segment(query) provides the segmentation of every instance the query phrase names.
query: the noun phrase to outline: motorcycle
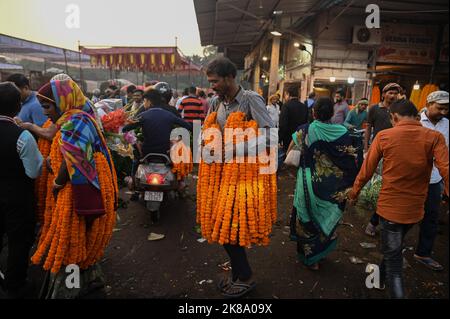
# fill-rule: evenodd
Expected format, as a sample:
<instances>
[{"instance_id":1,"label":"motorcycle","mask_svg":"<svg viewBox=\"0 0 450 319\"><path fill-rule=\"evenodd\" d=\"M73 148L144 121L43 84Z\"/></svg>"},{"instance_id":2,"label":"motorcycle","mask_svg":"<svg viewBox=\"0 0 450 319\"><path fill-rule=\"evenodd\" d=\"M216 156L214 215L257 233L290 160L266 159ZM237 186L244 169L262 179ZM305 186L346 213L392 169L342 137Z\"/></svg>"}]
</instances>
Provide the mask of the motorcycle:
<instances>
[{"instance_id":1,"label":"motorcycle","mask_svg":"<svg viewBox=\"0 0 450 319\"><path fill-rule=\"evenodd\" d=\"M175 199L178 195L178 190L179 186L176 177L171 169L172 163L169 157L165 154L149 153L141 160L136 173L136 190L142 194L147 209L150 213L151 221L154 223L158 222L160 218L160 208L162 203L166 198L171 199Z\"/></svg>"}]
</instances>

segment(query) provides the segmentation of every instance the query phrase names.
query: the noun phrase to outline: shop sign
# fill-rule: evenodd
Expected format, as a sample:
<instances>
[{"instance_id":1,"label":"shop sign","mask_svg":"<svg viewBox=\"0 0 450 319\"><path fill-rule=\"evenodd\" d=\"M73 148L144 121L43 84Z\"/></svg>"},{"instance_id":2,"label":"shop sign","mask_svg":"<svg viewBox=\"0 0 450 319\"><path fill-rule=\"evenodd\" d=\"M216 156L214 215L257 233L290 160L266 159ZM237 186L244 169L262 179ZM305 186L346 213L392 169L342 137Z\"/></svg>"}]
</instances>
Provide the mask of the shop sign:
<instances>
[{"instance_id":1,"label":"shop sign","mask_svg":"<svg viewBox=\"0 0 450 319\"><path fill-rule=\"evenodd\" d=\"M436 57L436 41L437 27L433 26L420 25L409 25L387 24L382 24L382 43L378 51L377 58L377 62L391 63L414 64L433 65Z\"/></svg>"}]
</instances>

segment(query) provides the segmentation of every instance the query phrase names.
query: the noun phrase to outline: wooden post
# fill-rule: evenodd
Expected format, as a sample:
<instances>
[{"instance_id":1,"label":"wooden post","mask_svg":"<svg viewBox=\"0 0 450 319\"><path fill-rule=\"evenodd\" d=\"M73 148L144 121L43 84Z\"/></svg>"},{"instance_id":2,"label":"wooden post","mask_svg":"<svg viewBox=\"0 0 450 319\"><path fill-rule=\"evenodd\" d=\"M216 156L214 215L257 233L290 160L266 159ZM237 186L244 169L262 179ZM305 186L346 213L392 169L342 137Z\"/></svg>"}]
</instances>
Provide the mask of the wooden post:
<instances>
[{"instance_id":1,"label":"wooden post","mask_svg":"<svg viewBox=\"0 0 450 319\"><path fill-rule=\"evenodd\" d=\"M269 87L268 96L275 94L277 90L277 86L279 77L278 78L279 66L280 44L280 37L274 37L273 39L272 46L271 61L270 72Z\"/></svg>"},{"instance_id":2,"label":"wooden post","mask_svg":"<svg viewBox=\"0 0 450 319\"><path fill-rule=\"evenodd\" d=\"M260 65L258 60L255 66L254 76L253 85L253 91L258 92L260 87L261 70Z\"/></svg>"}]
</instances>

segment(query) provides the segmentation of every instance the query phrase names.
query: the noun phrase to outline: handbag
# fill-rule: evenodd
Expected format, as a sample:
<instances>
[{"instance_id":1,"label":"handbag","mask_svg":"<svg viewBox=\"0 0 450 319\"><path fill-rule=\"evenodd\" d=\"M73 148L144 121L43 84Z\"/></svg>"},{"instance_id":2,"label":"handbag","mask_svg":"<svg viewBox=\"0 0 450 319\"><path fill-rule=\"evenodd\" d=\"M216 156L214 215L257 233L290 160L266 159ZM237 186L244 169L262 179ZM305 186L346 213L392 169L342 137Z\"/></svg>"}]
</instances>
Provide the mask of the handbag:
<instances>
[{"instance_id":1,"label":"handbag","mask_svg":"<svg viewBox=\"0 0 450 319\"><path fill-rule=\"evenodd\" d=\"M284 162L285 165L290 166L299 167L300 163L301 152L300 148L296 145L294 145L294 146L288 153Z\"/></svg>"}]
</instances>

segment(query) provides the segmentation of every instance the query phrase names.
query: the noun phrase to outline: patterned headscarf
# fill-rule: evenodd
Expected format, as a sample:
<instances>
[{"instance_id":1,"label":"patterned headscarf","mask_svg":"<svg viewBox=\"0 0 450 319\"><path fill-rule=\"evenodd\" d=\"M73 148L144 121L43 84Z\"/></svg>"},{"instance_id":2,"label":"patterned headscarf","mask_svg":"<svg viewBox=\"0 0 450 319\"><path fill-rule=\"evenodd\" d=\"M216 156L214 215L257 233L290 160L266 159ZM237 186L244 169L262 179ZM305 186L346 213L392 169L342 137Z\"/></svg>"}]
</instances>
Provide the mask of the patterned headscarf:
<instances>
[{"instance_id":1,"label":"patterned headscarf","mask_svg":"<svg viewBox=\"0 0 450 319\"><path fill-rule=\"evenodd\" d=\"M60 130L61 136L59 141L61 151L67 165L67 169L72 185L72 190L74 198L74 208L79 214L83 213L90 214L104 211L100 188L98 173L95 161L94 154L98 152L102 153L108 161L110 173L114 175L113 163L108 151L104 137L94 115L92 104L84 95L76 83L72 80L54 81L50 81L57 108L62 115L58 120L56 124ZM114 202L117 203L117 197Z\"/></svg>"},{"instance_id":2,"label":"patterned headscarf","mask_svg":"<svg viewBox=\"0 0 450 319\"><path fill-rule=\"evenodd\" d=\"M50 81L52 91L58 111L62 114L68 111L75 109L83 111L91 115L94 115L92 105L88 98L84 95L78 85L72 80L67 80L54 80Z\"/></svg>"},{"instance_id":3,"label":"patterned headscarf","mask_svg":"<svg viewBox=\"0 0 450 319\"><path fill-rule=\"evenodd\" d=\"M50 83L47 83L41 87L37 92L37 97L42 100L53 104L56 105L56 102L55 102Z\"/></svg>"}]
</instances>

